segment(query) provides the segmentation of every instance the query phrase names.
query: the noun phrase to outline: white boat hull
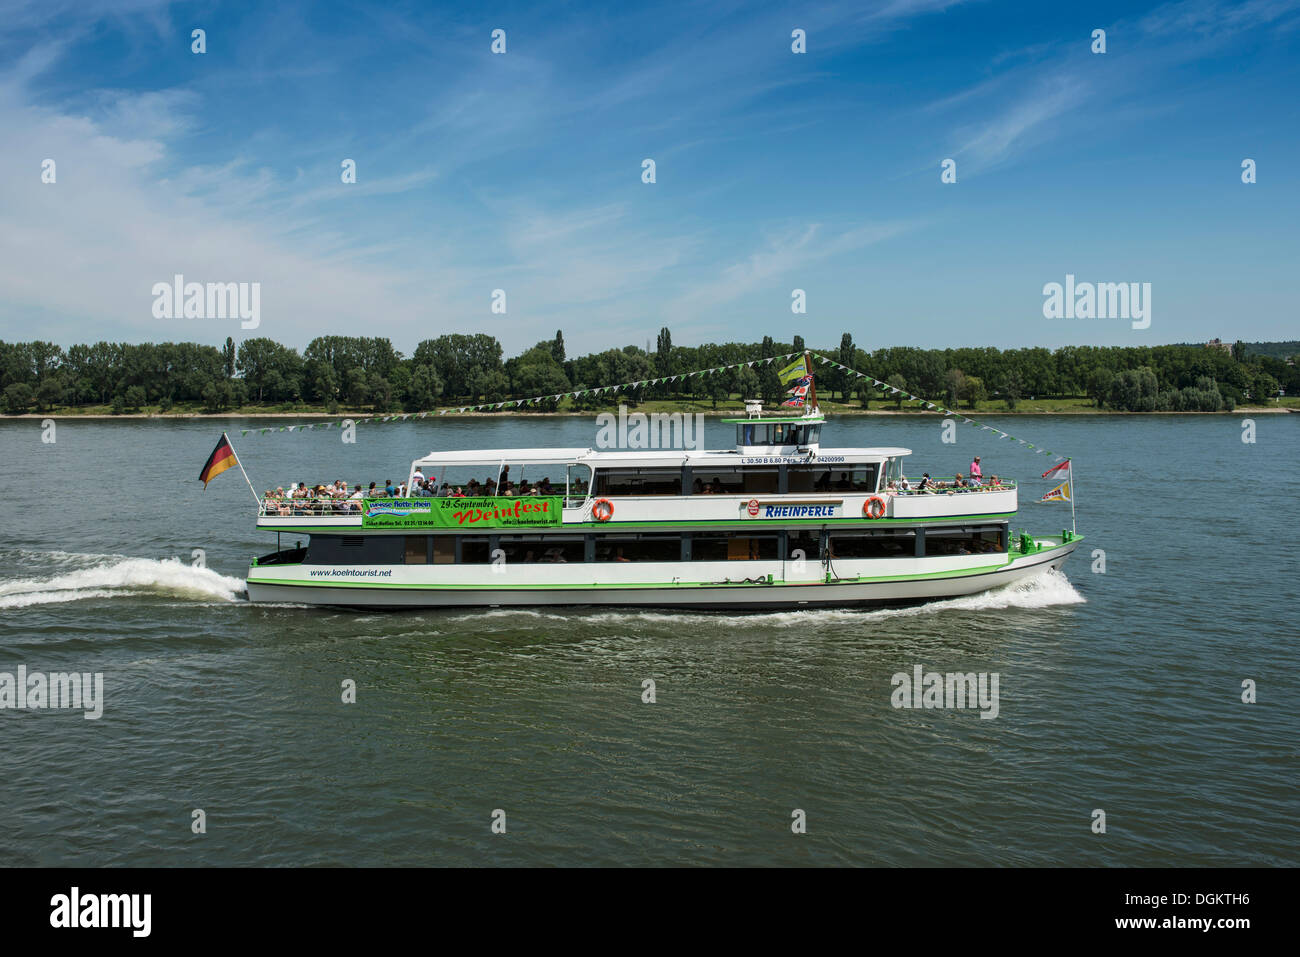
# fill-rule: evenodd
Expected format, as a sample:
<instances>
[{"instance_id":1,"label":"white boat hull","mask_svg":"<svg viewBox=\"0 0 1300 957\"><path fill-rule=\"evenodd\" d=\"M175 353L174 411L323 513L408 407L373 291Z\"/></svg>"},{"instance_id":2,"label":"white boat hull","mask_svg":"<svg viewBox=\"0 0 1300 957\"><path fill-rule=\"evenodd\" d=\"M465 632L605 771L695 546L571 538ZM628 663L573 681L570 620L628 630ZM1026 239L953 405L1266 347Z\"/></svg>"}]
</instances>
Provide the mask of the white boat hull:
<instances>
[{"instance_id":1,"label":"white boat hull","mask_svg":"<svg viewBox=\"0 0 1300 957\"><path fill-rule=\"evenodd\" d=\"M911 574L905 572L868 576L864 572L885 571L866 562L838 562L837 573L848 576L826 581L824 576L799 581L777 577L771 582L621 584L617 581L589 583L546 581L545 577L559 578L581 566L526 566L532 581L497 585L488 580L475 583L444 583L412 577L420 574L432 580L444 566L395 566L391 571L358 569L352 573L405 578L379 584L361 581L303 583L301 565L251 567L247 587L250 601L375 608L445 608L571 606L603 606L746 610L769 610L780 608L910 604L977 593L998 587L1060 567L1080 542L1077 538L1067 542L1053 537L1038 539L1040 547L1027 554L998 555L996 566L980 561L994 556L969 556L965 566ZM611 575L630 573L628 565L607 566ZM821 574L821 563L809 562ZM736 562L727 570L736 575Z\"/></svg>"}]
</instances>

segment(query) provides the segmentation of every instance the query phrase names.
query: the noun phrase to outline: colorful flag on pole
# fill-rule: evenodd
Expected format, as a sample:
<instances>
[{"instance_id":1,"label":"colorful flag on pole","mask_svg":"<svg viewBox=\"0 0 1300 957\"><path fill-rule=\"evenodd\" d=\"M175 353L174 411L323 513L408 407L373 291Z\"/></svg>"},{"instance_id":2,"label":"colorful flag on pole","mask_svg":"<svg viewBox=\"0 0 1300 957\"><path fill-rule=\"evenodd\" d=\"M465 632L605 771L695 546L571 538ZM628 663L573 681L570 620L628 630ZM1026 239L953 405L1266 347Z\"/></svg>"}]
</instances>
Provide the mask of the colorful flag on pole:
<instances>
[{"instance_id":1,"label":"colorful flag on pole","mask_svg":"<svg viewBox=\"0 0 1300 957\"><path fill-rule=\"evenodd\" d=\"M781 407L802 408L805 402L805 396L801 394L801 395L792 396L791 398L781 403Z\"/></svg>"},{"instance_id":2,"label":"colorful flag on pole","mask_svg":"<svg viewBox=\"0 0 1300 957\"><path fill-rule=\"evenodd\" d=\"M1066 458L1066 460L1055 465L1042 474L1042 478L1047 478L1063 470L1068 470L1070 466L1070 460Z\"/></svg>"},{"instance_id":3,"label":"colorful flag on pole","mask_svg":"<svg viewBox=\"0 0 1300 957\"><path fill-rule=\"evenodd\" d=\"M784 386L793 380L809 376L810 372L806 366L804 357L801 357L783 369L778 374L781 382Z\"/></svg>"},{"instance_id":4,"label":"colorful flag on pole","mask_svg":"<svg viewBox=\"0 0 1300 957\"><path fill-rule=\"evenodd\" d=\"M224 432L201 472L199 479L204 482L205 490L208 483L219 474L238 465L238 461L225 433Z\"/></svg>"},{"instance_id":5,"label":"colorful flag on pole","mask_svg":"<svg viewBox=\"0 0 1300 957\"><path fill-rule=\"evenodd\" d=\"M1069 481L1068 479L1047 493L1039 500L1043 502L1054 501L1070 501L1071 496L1070 493Z\"/></svg>"}]
</instances>

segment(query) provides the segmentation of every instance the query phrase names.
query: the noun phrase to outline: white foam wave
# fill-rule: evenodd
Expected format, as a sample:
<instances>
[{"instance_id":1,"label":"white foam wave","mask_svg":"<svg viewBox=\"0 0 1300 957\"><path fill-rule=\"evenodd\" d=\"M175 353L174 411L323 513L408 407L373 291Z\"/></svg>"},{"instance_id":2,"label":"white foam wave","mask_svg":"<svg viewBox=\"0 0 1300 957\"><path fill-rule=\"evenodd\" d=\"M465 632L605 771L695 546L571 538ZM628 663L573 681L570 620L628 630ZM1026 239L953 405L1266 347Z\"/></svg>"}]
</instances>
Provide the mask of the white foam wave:
<instances>
[{"instance_id":1,"label":"white foam wave","mask_svg":"<svg viewBox=\"0 0 1300 957\"><path fill-rule=\"evenodd\" d=\"M211 569L190 566L173 559L164 560L112 557L88 567L50 577L0 581L0 609L69 602L89 599L153 593L231 602L246 589L242 579L219 574Z\"/></svg>"},{"instance_id":2,"label":"white foam wave","mask_svg":"<svg viewBox=\"0 0 1300 957\"><path fill-rule=\"evenodd\" d=\"M931 615L947 611L994 611L1006 609L1037 609L1085 603L1085 599L1062 572L1052 569L1041 574L977 594L933 601L920 605L894 608L792 609L773 612L732 614L621 610L593 612L587 611L552 612L504 608L454 617L452 621L482 620L491 618L572 621L576 619L595 624L624 624L631 620L678 626L691 623L708 623L711 627L728 626L747 628L766 625L854 623L893 618Z\"/></svg>"}]
</instances>

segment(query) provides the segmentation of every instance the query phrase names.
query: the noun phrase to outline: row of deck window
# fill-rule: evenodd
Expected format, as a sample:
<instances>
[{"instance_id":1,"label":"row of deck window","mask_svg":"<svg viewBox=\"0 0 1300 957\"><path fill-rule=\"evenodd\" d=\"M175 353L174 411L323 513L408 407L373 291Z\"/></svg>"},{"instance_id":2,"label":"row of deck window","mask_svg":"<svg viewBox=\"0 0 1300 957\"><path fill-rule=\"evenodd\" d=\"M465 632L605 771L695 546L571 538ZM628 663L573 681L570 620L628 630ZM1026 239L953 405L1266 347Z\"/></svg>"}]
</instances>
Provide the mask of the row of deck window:
<instances>
[{"instance_id":1,"label":"row of deck window","mask_svg":"<svg viewBox=\"0 0 1300 957\"><path fill-rule=\"evenodd\" d=\"M895 530L837 530L777 531L754 534L743 532L632 533L628 532L482 536L432 535L384 536L313 536L306 560L310 564L458 564L481 565L494 563L622 563L629 562L822 560L935 556L1007 552L1007 528L1004 523L972 527Z\"/></svg>"},{"instance_id":2,"label":"row of deck window","mask_svg":"<svg viewBox=\"0 0 1300 957\"><path fill-rule=\"evenodd\" d=\"M592 493L596 496L713 494L771 494L825 492L872 492L877 490L879 467L876 463L835 465L792 465L662 468L597 468Z\"/></svg>"}]
</instances>

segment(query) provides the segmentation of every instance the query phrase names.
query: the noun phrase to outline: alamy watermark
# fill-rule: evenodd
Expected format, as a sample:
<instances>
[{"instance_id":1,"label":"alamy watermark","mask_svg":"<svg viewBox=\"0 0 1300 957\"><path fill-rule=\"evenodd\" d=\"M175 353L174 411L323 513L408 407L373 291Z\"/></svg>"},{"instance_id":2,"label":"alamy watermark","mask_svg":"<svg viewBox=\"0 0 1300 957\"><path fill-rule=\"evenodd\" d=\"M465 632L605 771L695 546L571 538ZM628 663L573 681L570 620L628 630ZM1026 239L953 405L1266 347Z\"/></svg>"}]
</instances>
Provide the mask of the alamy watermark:
<instances>
[{"instance_id":1,"label":"alamy watermark","mask_svg":"<svg viewBox=\"0 0 1300 957\"><path fill-rule=\"evenodd\" d=\"M149 937L151 931L151 894L145 893L102 894L84 893L76 886L72 886L68 894L56 894L51 899L50 926L57 929L100 928L130 929L135 938Z\"/></svg>"},{"instance_id":2,"label":"alamy watermark","mask_svg":"<svg viewBox=\"0 0 1300 957\"><path fill-rule=\"evenodd\" d=\"M1065 283L1050 282L1044 285L1042 292L1045 299L1042 309L1044 317L1050 319L1129 319L1134 330L1148 329L1151 322L1151 282L1093 283L1089 282L1076 283L1074 274L1066 274Z\"/></svg>"},{"instance_id":3,"label":"alamy watermark","mask_svg":"<svg viewBox=\"0 0 1300 957\"><path fill-rule=\"evenodd\" d=\"M260 324L260 282L185 282L183 274L175 274L171 283L159 282L152 286L151 293L154 297L152 315L159 319L220 319L239 318L243 329L256 329Z\"/></svg>"},{"instance_id":4,"label":"alamy watermark","mask_svg":"<svg viewBox=\"0 0 1300 957\"><path fill-rule=\"evenodd\" d=\"M103 716L103 673L53 672L28 672L26 665L19 665L16 673L0 672L0 710L11 709L19 710L70 709L84 710L84 719L95 720Z\"/></svg>"},{"instance_id":5,"label":"alamy watermark","mask_svg":"<svg viewBox=\"0 0 1300 957\"><path fill-rule=\"evenodd\" d=\"M612 413L601 413L595 418L598 430L595 447L599 449L702 449L705 416L701 413L691 414L675 413L628 413L626 405L620 403L617 416Z\"/></svg>"},{"instance_id":6,"label":"alamy watermark","mask_svg":"<svg viewBox=\"0 0 1300 957\"><path fill-rule=\"evenodd\" d=\"M891 677L891 705L897 709L979 709L981 719L995 719L999 712L999 674L986 672L944 673L934 671L926 672L921 664L916 664L911 674L899 671Z\"/></svg>"}]
</instances>

